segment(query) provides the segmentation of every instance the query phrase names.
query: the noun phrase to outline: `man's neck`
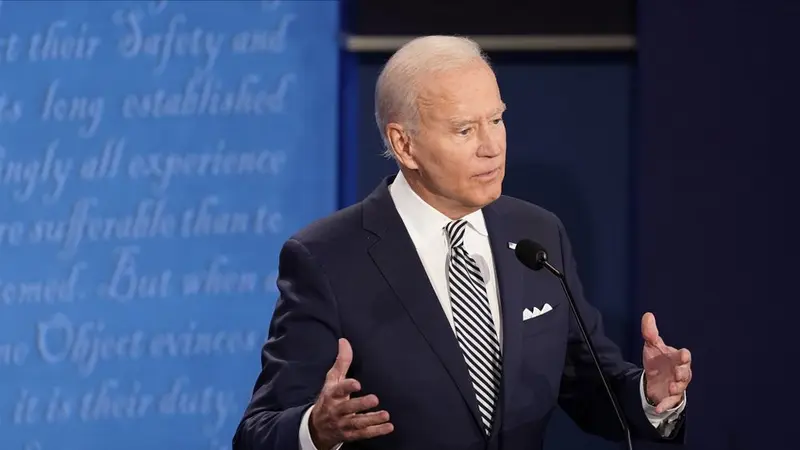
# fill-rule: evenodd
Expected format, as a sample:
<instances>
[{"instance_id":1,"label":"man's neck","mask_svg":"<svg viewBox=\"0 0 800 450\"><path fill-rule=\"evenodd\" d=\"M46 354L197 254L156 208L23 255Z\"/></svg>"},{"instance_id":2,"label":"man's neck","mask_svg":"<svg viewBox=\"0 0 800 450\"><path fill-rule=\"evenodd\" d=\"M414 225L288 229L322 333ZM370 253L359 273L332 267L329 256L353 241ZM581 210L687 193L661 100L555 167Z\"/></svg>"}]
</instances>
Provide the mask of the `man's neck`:
<instances>
[{"instance_id":1,"label":"man's neck","mask_svg":"<svg viewBox=\"0 0 800 450\"><path fill-rule=\"evenodd\" d=\"M437 210L452 220L456 220L464 217L478 210L480 208L469 208L434 193L426 187L418 173L419 172L403 169L401 169L406 180L411 189L424 201Z\"/></svg>"}]
</instances>

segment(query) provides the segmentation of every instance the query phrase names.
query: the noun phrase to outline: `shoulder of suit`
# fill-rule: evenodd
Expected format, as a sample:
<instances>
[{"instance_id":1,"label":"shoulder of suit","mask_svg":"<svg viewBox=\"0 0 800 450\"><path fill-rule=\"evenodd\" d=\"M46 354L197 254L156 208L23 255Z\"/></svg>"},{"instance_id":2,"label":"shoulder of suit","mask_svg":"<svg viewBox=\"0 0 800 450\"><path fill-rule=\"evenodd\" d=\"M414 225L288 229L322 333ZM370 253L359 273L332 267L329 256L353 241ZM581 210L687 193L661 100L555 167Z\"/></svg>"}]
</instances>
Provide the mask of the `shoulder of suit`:
<instances>
[{"instance_id":1,"label":"shoulder of suit","mask_svg":"<svg viewBox=\"0 0 800 450\"><path fill-rule=\"evenodd\" d=\"M562 223L559 217L551 211L541 206L528 201L505 195L500 196L493 205L499 213L511 219L521 220L532 223L534 222L548 224L553 226L562 227Z\"/></svg>"},{"instance_id":2,"label":"shoulder of suit","mask_svg":"<svg viewBox=\"0 0 800 450\"><path fill-rule=\"evenodd\" d=\"M332 245L337 247L350 243L362 242L369 233L363 229L363 201L334 212L311 222L293 234L290 239L298 241L308 248L322 249ZM557 215L543 207L528 201L506 195L502 195L490 206L496 211L509 220L532 224L540 224L550 227L561 228L563 225Z\"/></svg>"},{"instance_id":3,"label":"shoulder of suit","mask_svg":"<svg viewBox=\"0 0 800 450\"><path fill-rule=\"evenodd\" d=\"M360 202L341 209L311 222L291 235L290 239L298 241L307 247L312 247L333 242L342 242L364 234L362 224L362 202Z\"/></svg>"}]
</instances>

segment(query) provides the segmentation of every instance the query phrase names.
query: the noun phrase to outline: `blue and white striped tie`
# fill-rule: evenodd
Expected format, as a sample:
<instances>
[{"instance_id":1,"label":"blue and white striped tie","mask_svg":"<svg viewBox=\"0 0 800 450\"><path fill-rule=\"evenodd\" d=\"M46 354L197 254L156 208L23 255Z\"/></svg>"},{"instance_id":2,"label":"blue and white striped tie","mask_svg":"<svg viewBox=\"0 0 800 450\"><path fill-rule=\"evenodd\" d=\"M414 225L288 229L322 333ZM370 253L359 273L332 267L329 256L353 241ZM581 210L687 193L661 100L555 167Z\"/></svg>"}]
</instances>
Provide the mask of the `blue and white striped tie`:
<instances>
[{"instance_id":1,"label":"blue and white striped tie","mask_svg":"<svg viewBox=\"0 0 800 450\"><path fill-rule=\"evenodd\" d=\"M463 220L455 220L445 227L450 245L449 272L449 290L456 336L464 356L475 392L479 411L485 431L488 435L491 431L496 402L500 387L501 367L500 345L490 308L484 280L476 263L469 255L463 245L467 222Z\"/></svg>"}]
</instances>

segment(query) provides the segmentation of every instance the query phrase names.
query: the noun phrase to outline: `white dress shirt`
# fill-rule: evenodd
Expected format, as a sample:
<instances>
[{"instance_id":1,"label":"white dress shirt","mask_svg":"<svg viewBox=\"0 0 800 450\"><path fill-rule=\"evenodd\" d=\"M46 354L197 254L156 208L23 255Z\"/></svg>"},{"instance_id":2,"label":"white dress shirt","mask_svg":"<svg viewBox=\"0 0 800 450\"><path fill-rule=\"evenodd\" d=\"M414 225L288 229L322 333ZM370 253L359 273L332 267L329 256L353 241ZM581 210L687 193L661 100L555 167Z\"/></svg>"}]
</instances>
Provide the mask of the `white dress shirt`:
<instances>
[{"instance_id":1,"label":"white dress shirt","mask_svg":"<svg viewBox=\"0 0 800 450\"><path fill-rule=\"evenodd\" d=\"M425 270L448 320L453 328L452 308L449 293L447 268L449 253L449 247L444 227L452 220L428 204L412 190L400 171L389 189L396 208L415 246ZM487 292L491 310L499 340L502 346L501 307L494 263L487 230L482 211L479 210L464 217L468 224L465 231L464 245L468 252L476 261L486 282ZM640 393L642 397L642 406L651 424L660 430L662 435L667 436L672 432L674 421L685 407L686 401L685 395L680 405L659 415L655 413L655 408L646 402L642 382L640 384ZM299 436L301 450L320 450L313 445L308 427L308 421L312 407L307 410L302 419Z\"/></svg>"}]
</instances>

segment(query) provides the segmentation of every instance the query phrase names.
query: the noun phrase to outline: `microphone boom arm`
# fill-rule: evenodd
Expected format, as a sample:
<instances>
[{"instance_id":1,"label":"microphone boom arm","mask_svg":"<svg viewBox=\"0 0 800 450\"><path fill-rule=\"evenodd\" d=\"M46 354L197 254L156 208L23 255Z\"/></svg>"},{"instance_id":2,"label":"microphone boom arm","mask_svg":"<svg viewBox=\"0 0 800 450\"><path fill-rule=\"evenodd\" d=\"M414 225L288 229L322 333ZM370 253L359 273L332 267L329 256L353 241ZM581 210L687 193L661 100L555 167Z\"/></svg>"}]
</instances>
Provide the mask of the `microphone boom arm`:
<instances>
[{"instance_id":1,"label":"microphone boom arm","mask_svg":"<svg viewBox=\"0 0 800 450\"><path fill-rule=\"evenodd\" d=\"M576 306L570 288L566 282L566 278L564 274L547 261L546 254L537 255L538 263L549 271L558 278L565 293L583 339L589 349L589 352L609 398L611 399L614 410L625 434L627 446L628 450L633 450L630 429L616 397L610 387L607 381L596 355L597 355L591 340L586 331L586 327Z\"/></svg>"}]
</instances>

